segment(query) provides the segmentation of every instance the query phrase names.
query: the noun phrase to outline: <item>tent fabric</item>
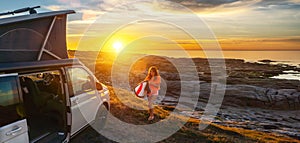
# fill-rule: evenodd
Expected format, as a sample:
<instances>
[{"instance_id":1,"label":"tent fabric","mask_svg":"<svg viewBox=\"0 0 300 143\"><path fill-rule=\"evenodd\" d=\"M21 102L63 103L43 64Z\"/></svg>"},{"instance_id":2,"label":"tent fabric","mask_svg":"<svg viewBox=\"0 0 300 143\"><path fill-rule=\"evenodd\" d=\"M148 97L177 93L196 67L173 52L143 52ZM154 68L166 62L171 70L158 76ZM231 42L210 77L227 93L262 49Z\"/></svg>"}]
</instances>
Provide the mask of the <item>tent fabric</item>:
<instances>
[{"instance_id":1,"label":"tent fabric","mask_svg":"<svg viewBox=\"0 0 300 143\"><path fill-rule=\"evenodd\" d=\"M0 63L19 62L35 61L44 60L67 59L68 57L66 43L66 26L67 14L73 11L65 11L63 12L50 12L46 14L37 14L21 16L15 18L0 19ZM46 50L41 51L45 40L49 31L50 33L46 44L44 48ZM50 28L54 19L55 19L52 29ZM42 54L39 60L40 51Z\"/></svg>"}]
</instances>

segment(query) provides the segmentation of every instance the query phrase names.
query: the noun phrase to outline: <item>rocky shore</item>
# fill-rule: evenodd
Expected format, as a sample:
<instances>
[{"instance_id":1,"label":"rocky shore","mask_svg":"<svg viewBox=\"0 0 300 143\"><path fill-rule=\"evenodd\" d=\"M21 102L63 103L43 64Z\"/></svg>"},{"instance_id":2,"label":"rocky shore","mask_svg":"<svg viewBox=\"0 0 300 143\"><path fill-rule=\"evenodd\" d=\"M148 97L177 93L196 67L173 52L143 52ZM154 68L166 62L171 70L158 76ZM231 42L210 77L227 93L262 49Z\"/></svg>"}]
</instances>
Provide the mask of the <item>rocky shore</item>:
<instances>
[{"instance_id":1,"label":"rocky shore","mask_svg":"<svg viewBox=\"0 0 300 143\"><path fill-rule=\"evenodd\" d=\"M208 101L211 95L212 88L212 76L224 76L224 74L212 73L212 68L219 68L226 71L226 84L222 82L218 83L225 87L225 94L221 104L221 108L212 122L223 126L234 127L246 129L286 135L296 139L300 140L300 80L287 80L270 78L284 73L284 71L292 70L300 72L300 68L295 66L285 65L273 65L263 61L259 63L251 63L238 59L210 59L210 60L199 58L190 59L186 58L173 58L152 56L130 55L121 55L111 64L107 63L107 59L103 58L97 61L95 68L96 74L99 79L109 85L114 85L115 81L118 81L117 86L122 87L130 91L146 76L146 69L150 66L154 65L159 67L160 73L163 80L162 87L157 103L166 110L173 111L178 104L178 99L182 96L189 96L194 95L199 96L197 105L194 111L180 109L181 114L197 119L201 118L206 109ZM186 91L182 91L183 86L191 90ZM84 61L85 64L89 65L91 61ZM196 90L193 90L196 87L200 88Z\"/></svg>"}]
</instances>

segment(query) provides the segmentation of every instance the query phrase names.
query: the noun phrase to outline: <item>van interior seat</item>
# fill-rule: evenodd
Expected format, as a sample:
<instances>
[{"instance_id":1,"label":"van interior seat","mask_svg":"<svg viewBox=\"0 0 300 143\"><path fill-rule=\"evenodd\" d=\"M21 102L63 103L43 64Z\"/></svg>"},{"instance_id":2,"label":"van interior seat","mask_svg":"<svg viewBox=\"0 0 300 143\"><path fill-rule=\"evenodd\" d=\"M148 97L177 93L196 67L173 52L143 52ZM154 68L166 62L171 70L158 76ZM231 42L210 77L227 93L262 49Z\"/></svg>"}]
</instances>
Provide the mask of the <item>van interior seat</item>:
<instances>
[{"instance_id":1,"label":"van interior seat","mask_svg":"<svg viewBox=\"0 0 300 143\"><path fill-rule=\"evenodd\" d=\"M64 104L59 102L59 100L55 100L54 98L55 94L47 91L41 90L40 89L35 81L28 77L22 77L21 80L21 85L23 89L23 93L24 103L26 115L32 116L33 115L42 113L42 114L54 119L60 122L61 119L59 119L63 116L64 110Z\"/></svg>"},{"instance_id":2,"label":"van interior seat","mask_svg":"<svg viewBox=\"0 0 300 143\"><path fill-rule=\"evenodd\" d=\"M35 108L30 105L31 104L32 104L37 108L41 109L46 106L47 100L51 99L52 97L53 96L49 93L40 91L37 85L31 78L27 77L22 77L21 81L21 85L23 89L25 106L29 107L29 109Z\"/></svg>"}]
</instances>

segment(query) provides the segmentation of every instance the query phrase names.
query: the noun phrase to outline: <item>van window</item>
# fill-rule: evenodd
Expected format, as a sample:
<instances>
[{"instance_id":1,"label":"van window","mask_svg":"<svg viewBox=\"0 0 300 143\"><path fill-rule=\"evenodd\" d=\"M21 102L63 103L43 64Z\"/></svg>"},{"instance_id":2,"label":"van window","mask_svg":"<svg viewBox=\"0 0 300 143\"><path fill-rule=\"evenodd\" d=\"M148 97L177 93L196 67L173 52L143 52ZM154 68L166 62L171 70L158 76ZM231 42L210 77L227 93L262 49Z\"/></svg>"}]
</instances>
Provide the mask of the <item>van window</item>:
<instances>
[{"instance_id":1,"label":"van window","mask_svg":"<svg viewBox=\"0 0 300 143\"><path fill-rule=\"evenodd\" d=\"M17 78L16 76L8 76L6 77L0 77L0 126L3 126L14 122L20 119L21 119L21 113L22 108L20 102L18 89Z\"/></svg>"},{"instance_id":2,"label":"van window","mask_svg":"<svg viewBox=\"0 0 300 143\"><path fill-rule=\"evenodd\" d=\"M69 82L69 91L71 91L70 94L72 96L77 95L91 91L95 90L95 85L93 79L89 73L84 69L79 67L72 67L74 68L69 68L67 72L68 72Z\"/></svg>"}]
</instances>

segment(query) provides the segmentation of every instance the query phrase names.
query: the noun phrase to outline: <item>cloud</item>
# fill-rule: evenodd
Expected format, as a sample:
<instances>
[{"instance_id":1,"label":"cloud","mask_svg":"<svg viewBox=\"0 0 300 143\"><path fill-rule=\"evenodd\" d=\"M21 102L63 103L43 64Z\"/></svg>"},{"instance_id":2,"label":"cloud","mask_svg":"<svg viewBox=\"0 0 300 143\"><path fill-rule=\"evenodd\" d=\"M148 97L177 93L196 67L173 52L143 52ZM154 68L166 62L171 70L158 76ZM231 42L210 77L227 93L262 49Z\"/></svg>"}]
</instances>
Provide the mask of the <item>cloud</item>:
<instances>
[{"instance_id":1,"label":"cloud","mask_svg":"<svg viewBox=\"0 0 300 143\"><path fill-rule=\"evenodd\" d=\"M194 11L199 12L203 12L214 11L212 12L221 11L231 11L238 10L242 8L254 8L258 10L266 10L272 8L277 8L277 7L289 9L289 8L298 9L300 8L300 0L280 0L282 1L276 0L164 0L166 1L160 0L143 0L146 1L155 3L163 3L170 2L168 9L169 8L173 8L174 11L179 11L183 8L182 6L186 7ZM141 0L56 0L60 5L64 5L65 8L70 8L81 11L82 10L91 10L100 11L104 12L109 11L117 6L123 5L123 7L117 7L122 8L129 10L136 10L130 3L134 4L143 1ZM175 2L177 4L171 4Z\"/></svg>"},{"instance_id":2,"label":"cloud","mask_svg":"<svg viewBox=\"0 0 300 143\"><path fill-rule=\"evenodd\" d=\"M263 0L261 1L254 6L256 6L256 10L265 10L282 9L295 10L299 10L300 8L300 0L283 0L279 1L275 0Z\"/></svg>"},{"instance_id":3,"label":"cloud","mask_svg":"<svg viewBox=\"0 0 300 143\"><path fill-rule=\"evenodd\" d=\"M129 2L126 0L57 0L58 4L63 5L67 6L66 7L75 9L80 10L96 10L107 11L119 5L125 4Z\"/></svg>"},{"instance_id":4,"label":"cloud","mask_svg":"<svg viewBox=\"0 0 300 143\"><path fill-rule=\"evenodd\" d=\"M113 25L118 22L119 19L129 17L139 17L153 19L157 18L158 16L162 19L170 15L175 14L177 19L188 24L190 29L196 29L200 26L192 23L194 22L189 20L189 16L196 14L203 18L212 29L218 38L237 38L241 37L246 38L255 38L260 37L269 38L288 37L299 36L299 23L300 15L299 11L300 7L300 0L284 0L280 1L276 0L169 0L165 1L157 0L144 0L148 2L148 4L143 3L139 0L79 0L75 0L75 4L69 5L74 0L57 0L60 4L49 6L47 7L54 10L63 9L73 9L78 13L75 15L70 15L69 21L70 21L69 32L72 36L70 37L79 37L83 31L77 29L85 29L88 25L93 23L96 18L106 12L108 12L116 7L116 13L108 15L99 20L105 27L102 26L94 30L98 33L107 31ZM260 41L263 42L267 42L284 41L294 43L299 39L273 39L273 41ZM172 35L177 38L181 36L172 30ZM168 31L165 33L171 33L169 29L164 28L160 31ZM189 42L181 41L181 44L189 45ZM187 7L195 12L193 13L186 9ZM98 32L99 28L104 31ZM126 6L121 6L122 4L126 4Z\"/></svg>"},{"instance_id":5,"label":"cloud","mask_svg":"<svg viewBox=\"0 0 300 143\"><path fill-rule=\"evenodd\" d=\"M261 2L263 4L263 0L128 0L72 0L57 0L58 4L47 7L51 10L66 9L74 9L77 13L81 13L83 19L95 17L105 12L107 12L115 8L121 9L129 11L138 11L141 9L136 5L142 5L142 2L152 3L155 8L156 6L156 11L184 12L187 12L186 8L190 9L198 13L205 12L217 12L232 11L236 11L242 9L246 9L250 6Z\"/></svg>"},{"instance_id":6,"label":"cloud","mask_svg":"<svg viewBox=\"0 0 300 143\"><path fill-rule=\"evenodd\" d=\"M233 3L238 1L240 0L187 0L179 2L181 4L185 6L200 7L214 7L222 5L227 4ZM175 1L176 3L176 0Z\"/></svg>"},{"instance_id":7,"label":"cloud","mask_svg":"<svg viewBox=\"0 0 300 143\"><path fill-rule=\"evenodd\" d=\"M100 15L111 10L117 6L119 6L128 3L128 1L124 0L56 0L57 4L55 5L51 5L45 6L46 9L53 10L60 10L71 9L76 11L76 18L70 18L69 21L78 20L85 20L89 21L91 19L95 19ZM122 9L121 8L129 10L136 10L129 6L131 5L125 5L127 6L119 7L117 8L120 9Z\"/></svg>"},{"instance_id":8,"label":"cloud","mask_svg":"<svg viewBox=\"0 0 300 143\"><path fill-rule=\"evenodd\" d=\"M296 38L298 37L294 38L280 38L266 39L262 40L262 42L295 42L299 43L300 42L300 38Z\"/></svg>"},{"instance_id":9,"label":"cloud","mask_svg":"<svg viewBox=\"0 0 300 143\"><path fill-rule=\"evenodd\" d=\"M291 37L287 38L253 38L249 39L245 38L232 38L218 39L220 43L224 44L237 43L235 44L242 43L299 43L300 41L300 37ZM293 47L296 48L298 47Z\"/></svg>"},{"instance_id":10,"label":"cloud","mask_svg":"<svg viewBox=\"0 0 300 143\"><path fill-rule=\"evenodd\" d=\"M253 4L258 2L260 0L169 0L169 1L178 3L186 7L198 12L210 10L218 10L215 8L238 8L242 6L248 6L249 4Z\"/></svg>"},{"instance_id":11,"label":"cloud","mask_svg":"<svg viewBox=\"0 0 300 143\"><path fill-rule=\"evenodd\" d=\"M157 10L168 10L180 12L182 10L186 12L186 10L184 7L191 9L197 12L210 11L208 10L216 11L220 11L224 9L232 10L232 8L238 8L245 7L254 3L261 1L262 0L128 0L74 0L57 0L58 4L58 6L52 6L51 10L52 9L56 9L60 8L65 9L73 9L77 11L78 12L83 13L83 15L89 11L87 10L106 12L111 10L116 7L118 7L118 9L124 9L130 11L134 11L138 9L134 6L138 3L146 2L153 3L157 3L157 7L156 5Z\"/></svg>"},{"instance_id":12,"label":"cloud","mask_svg":"<svg viewBox=\"0 0 300 143\"><path fill-rule=\"evenodd\" d=\"M299 10L300 8L300 0L280 0L282 1L276 0L169 0L170 2L174 2L193 10L199 13L204 12L227 12L231 11L231 12L235 11L239 11L242 9L246 9L253 10L251 9L258 10L266 10L279 9L283 9L292 10L290 9Z\"/></svg>"},{"instance_id":13,"label":"cloud","mask_svg":"<svg viewBox=\"0 0 300 143\"><path fill-rule=\"evenodd\" d=\"M69 6L74 7L79 7L82 3L81 4L80 0L56 0L60 3L65 4L69 4Z\"/></svg>"}]
</instances>

